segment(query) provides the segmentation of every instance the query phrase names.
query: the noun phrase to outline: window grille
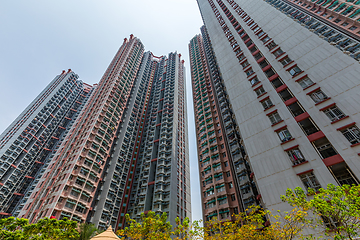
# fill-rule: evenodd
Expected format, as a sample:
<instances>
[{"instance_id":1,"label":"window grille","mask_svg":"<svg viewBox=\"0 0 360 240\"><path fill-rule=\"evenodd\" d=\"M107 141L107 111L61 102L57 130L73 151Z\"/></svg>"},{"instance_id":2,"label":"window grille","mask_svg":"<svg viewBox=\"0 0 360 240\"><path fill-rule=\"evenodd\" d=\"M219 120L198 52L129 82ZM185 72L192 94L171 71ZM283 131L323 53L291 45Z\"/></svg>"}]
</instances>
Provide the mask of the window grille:
<instances>
[{"instance_id":1,"label":"window grille","mask_svg":"<svg viewBox=\"0 0 360 240\"><path fill-rule=\"evenodd\" d=\"M298 67L297 66L293 67L293 68L289 70L289 73L293 76L294 76L300 73L301 72L303 71Z\"/></svg>"},{"instance_id":2,"label":"window grille","mask_svg":"<svg viewBox=\"0 0 360 240\"><path fill-rule=\"evenodd\" d=\"M281 121L282 120L278 112L276 112L268 116L270 120L272 125L277 123Z\"/></svg>"},{"instance_id":3,"label":"window grille","mask_svg":"<svg viewBox=\"0 0 360 240\"><path fill-rule=\"evenodd\" d=\"M328 118L332 121L335 121L341 119L345 117L345 115L338 107L334 106L334 107L329 108L325 110L324 111L324 112Z\"/></svg>"},{"instance_id":4,"label":"window grille","mask_svg":"<svg viewBox=\"0 0 360 240\"><path fill-rule=\"evenodd\" d=\"M304 184L306 188L311 188L317 191L321 188L321 186L319 182L313 172L309 172L311 173L308 173L300 175L300 178L303 183Z\"/></svg>"},{"instance_id":5,"label":"window grille","mask_svg":"<svg viewBox=\"0 0 360 240\"><path fill-rule=\"evenodd\" d=\"M303 89L304 89L314 84L314 83L310 78L306 77L301 80L299 81L298 82Z\"/></svg>"},{"instance_id":6,"label":"window grille","mask_svg":"<svg viewBox=\"0 0 360 240\"><path fill-rule=\"evenodd\" d=\"M269 99L266 99L260 103L263 105L263 106L265 110L271 107L272 105L273 107L273 105L272 101L268 98Z\"/></svg>"},{"instance_id":7,"label":"window grille","mask_svg":"<svg viewBox=\"0 0 360 240\"><path fill-rule=\"evenodd\" d=\"M265 91L263 87L261 87L257 89L256 88L255 92L257 95L258 96L263 95L261 94L265 93Z\"/></svg>"},{"instance_id":8,"label":"window grille","mask_svg":"<svg viewBox=\"0 0 360 240\"><path fill-rule=\"evenodd\" d=\"M306 161L300 150L297 148L287 151L287 153L290 159L293 164L293 165L297 165Z\"/></svg>"},{"instance_id":9,"label":"window grille","mask_svg":"<svg viewBox=\"0 0 360 240\"><path fill-rule=\"evenodd\" d=\"M282 130L281 130L278 132L277 133L281 141L281 142L285 142L291 139L292 139L292 137L288 129L284 129Z\"/></svg>"},{"instance_id":10,"label":"window grille","mask_svg":"<svg viewBox=\"0 0 360 240\"><path fill-rule=\"evenodd\" d=\"M326 94L325 94L320 90L319 90L315 92L310 94L310 96L315 103L319 103L319 102L323 101L328 98Z\"/></svg>"},{"instance_id":11,"label":"window grille","mask_svg":"<svg viewBox=\"0 0 360 240\"><path fill-rule=\"evenodd\" d=\"M341 131L345 137L351 144L355 144L360 142L360 131L357 126L353 126Z\"/></svg>"}]
</instances>

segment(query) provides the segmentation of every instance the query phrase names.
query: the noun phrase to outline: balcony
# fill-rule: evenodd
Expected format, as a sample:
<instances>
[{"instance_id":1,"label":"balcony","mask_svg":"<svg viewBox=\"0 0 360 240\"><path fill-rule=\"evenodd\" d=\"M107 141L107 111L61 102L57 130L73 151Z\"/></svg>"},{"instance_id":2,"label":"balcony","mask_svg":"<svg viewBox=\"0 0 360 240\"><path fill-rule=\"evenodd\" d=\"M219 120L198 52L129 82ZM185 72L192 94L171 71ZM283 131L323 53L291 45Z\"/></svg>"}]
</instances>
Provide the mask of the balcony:
<instances>
[{"instance_id":1,"label":"balcony","mask_svg":"<svg viewBox=\"0 0 360 240\"><path fill-rule=\"evenodd\" d=\"M308 119L303 120L299 122L298 121L299 125L305 133L308 136L317 132L319 132L319 130L317 126L313 122L311 118L306 118Z\"/></svg>"},{"instance_id":2,"label":"balcony","mask_svg":"<svg viewBox=\"0 0 360 240\"><path fill-rule=\"evenodd\" d=\"M292 103L288 105L287 106L289 110L292 114L295 117L305 112L305 111L302 107L297 101L295 98L296 102ZM294 98L290 99L285 102L285 104L288 103L294 99Z\"/></svg>"},{"instance_id":3,"label":"balcony","mask_svg":"<svg viewBox=\"0 0 360 240\"><path fill-rule=\"evenodd\" d=\"M338 154L334 148L325 136L324 138L322 138L313 142L312 143L318 151L322 158L325 159L334 156Z\"/></svg>"}]
</instances>

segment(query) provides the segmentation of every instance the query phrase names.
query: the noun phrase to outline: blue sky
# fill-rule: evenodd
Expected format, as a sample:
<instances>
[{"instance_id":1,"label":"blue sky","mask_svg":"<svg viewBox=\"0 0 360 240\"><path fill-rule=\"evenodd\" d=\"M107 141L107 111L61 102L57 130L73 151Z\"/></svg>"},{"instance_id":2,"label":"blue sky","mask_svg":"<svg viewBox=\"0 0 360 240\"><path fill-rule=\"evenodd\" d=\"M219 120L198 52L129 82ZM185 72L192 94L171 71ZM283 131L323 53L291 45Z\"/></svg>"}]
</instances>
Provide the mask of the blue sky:
<instances>
[{"instance_id":1,"label":"blue sky","mask_svg":"<svg viewBox=\"0 0 360 240\"><path fill-rule=\"evenodd\" d=\"M186 64L187 72L187 85L189 128L189 139L191 174L192 208L193 221L201 218L200 190L197 163L195 132L191 88L190 70L188 54L188 43L193 36L199 33L202 22L196 0L139 0L135 1L115 0L64 0L60 1L38 0L19 0L17 1L0 1L0 8L0 134L12 122L55 76L60 74L62 70L71 68L84 82L92 84L98 82L125 37L131 34L141 39L146 49L159 56L174 51L181 53Z\"/></svg>"}]
</instances>

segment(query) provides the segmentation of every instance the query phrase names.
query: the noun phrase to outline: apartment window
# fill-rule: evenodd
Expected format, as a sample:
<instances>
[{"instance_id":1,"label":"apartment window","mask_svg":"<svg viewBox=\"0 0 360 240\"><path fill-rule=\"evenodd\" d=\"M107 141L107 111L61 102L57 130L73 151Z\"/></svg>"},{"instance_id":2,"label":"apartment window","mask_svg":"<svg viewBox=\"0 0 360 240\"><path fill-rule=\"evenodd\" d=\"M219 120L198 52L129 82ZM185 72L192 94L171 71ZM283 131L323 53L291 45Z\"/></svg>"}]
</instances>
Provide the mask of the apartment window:
<instances>
[{"instance_id":1,"label":"apartment window","mask_svg":"<svg viewBox=\"0 0 360 240\"><path fill-rule=\"evenodd\" d=\"M341 19L337 19L333 22L338 23L342 20Z\"/></svg>"},{"instance_id":2,"label":"apartment window","mask_svg":"<svg viewBox=\"0 0 360 240\"><path fill-rule=\"evenodd\" d=\"M273 125L281 121L282 120L278 112L275 112L269 115L268 116L272 125Z\"/></svg>"},{"instance_id":3,"label":"apartment window","mask_svg":"<svg viewBox=\"0 0 360 240\"><path fill-rule=\"evenodd\" d=\"M227 202L227 196L223 196L223 197L218 198L218 204L221 205L228 203Z\"/></svg>"},{"instance_id":4,"label":"apartment window","mask_svg":"<svg viewBox=\"0 0 360 240\"><path fill-rule=\"evenodd\" d=\"M318 103L327 99L328 97L320 90L317 91L312 93L311 92L310 97L315 101L313 102Z\"/></svg>"},{"instance_id":5,"label":"apartment window","mask_svg":"<svg viewBox=\"0 0 360 240\"><path fill-rule=\"evenodd\" d=\"M257 34L259 38L265 34L265 32L263 31L261 31Z\"/></svg>"},{"instance_id":6,"label":"apartment window","mask_svg":"<svg viewBox=\"0 0 360 240\"><path fill-rule=\"evenodd\" d=\"M304 78L299 81L298 82L303 89L304 89L314 84L314 83L310 78L306 77Z\"/></svg>"},{"instance_id":7,"label":"apartment window","mask_svg":"<svg viewBox=\"0 0 360 240\"><path fill-rule=\"evenodd\" d=\"M245 61L241 64L244 69L246 67L249 66L249 64L247 60Z\"/></svg>"},{"instance_id":8,"label":"apartment window","mask_svg":"<svg viewBox=\"0 0 360 240\"><path fill-rule=\"evenodd\" d=\"M233 183L231 182L228 184L229 188L229 189L233 188Z\"/></svg>"},{"instance_id":9,"label":"apartment window","mask_svg":"<svg viewBox=\"0 0 360 240\"><path fill-rule=\"evenodd\" d=\"M360 142L360 131L358 127L357 126L353 126L341 131L342 133L345 137L351 144L355 144Z\"/></svg>"},{"instance_id":10,"label":"apartment window","mask_svg":"<svg viewBox=\"0 0 360 240\"><path fill-rule=\"evenodd\" d=\"M277 46L277 44L273 41L271 42L270 43L265 46L270 50ZM264 37L263 41L265 39Z\"/></svg>"},{"instance_id":11,"label":"apartment window","mask_svg":"<svg viewBox=\"0 0 360 240\"><path fill-rule=\"evenodd\" d=\"M279 49L274 52L272 53L276 56L274 57L277 57L284 53L281 49Z\"/></svg>"},{"instance_id":12,"label":"apartment window","mask_svg":"<svg viewBox=\"0 0 360 240\"><path fill-rule=\"evenodd\" d=\"M330 20L331 20L335 17L331 16L327 18L329 19Z\"/></svg>"},{"instance_id":13,"label":"apartment window","mask_svg":"<svg viewBox=\"0 0 360 240\"><path fill-rule=\"evenodd\" d=\"M300 175L300 178L303 183L307 189L310 188L315 189L313 190L318 191L321 187L321 186L319 182L313 172L308 172L310 173L307 173Z\"/></svg>"},{"instance_id":14,"label":"apartment window","mask_svg":"<svg viewBox=\"0 0 360 240\"><path fill-rule=\"evenodd\" d=\"M249 76L255 72L251 69L250 69L245 72L247 76Z\"/></svg>"},{"instance_id":15,"label":"apartment window","mask_svg":"<svg viewBox=\"0 0 360 240\"><path fill-rule=\"evenodd\" d=\"M234 201L236 200L235 194L232 194L231 196L231 200Z\"/></svg>"},{"instance_id":16,"label":"apartment window","mask_svg":"<svg viewBox=\"0 0 360 240\"><path fill-rule=\"evenodd\" d=\"M265 43L269 40L271 39L267 36L262 39L260 40L264 43Z\"/></svg>"},{"instance_id":17,"label":"apartment window","mask_svg":"<svg viewBox=\"0 0 360 240\"><path fill-rule=\"evenodd\" d=\"M292 68L289 70L290 75L293 76L294 76L302 72L302 70L298 67L296 66Z\"/></svg>"},{"instance_id":18,"label":"apartment window","mask_svg":"<svg viewBox=\"0 0 360 240\"><path fill-rule=\"evenodd\" d=\"M222 192L226 190L225 187L225 185L223 184L216 186L217 192L218 193Z\"/></svg>"},{"instance_id":19,"label":"apartment window","mask_svg":"<svg viewBox=\"0 0 360 240\"><path fill-rule=\"evenodd\" d=\"M292 149L288 151L287 152L288 155L290 159L293 164L293 165L297 165L306 161L304 157L299 149L300 148L295 148L293 149Z\"/></svg>"},{"instance_id":20,"label":"apartment window","mask_svg":"<svg viewBox=\"0 0 360 240\"><path fill-rule=\"evenodd\" d=\"M258 78L256 77L252 79L251 78L250 82L252 86L253 86L259 82Z\"/></svg>"},{"instance_id":21,"label":"apartment window","mask_svg":"<svg viewBox=\"0 0 360 240\"><path fill-rule=\"evenodd\" d=\"M268 98L262 101L261 102L261 103L265 110L271 107L272 105L273 107L273 105L272 101Z\"/></svg>"},{"instance_id":22,"label":"apartment window","mask_svg":"<svg viewBox=\"0 0 360 240\"><path fill-rule=\"evenodd\" d=\"M226 176L228 177L232 176L230 174L230 171L228 171L227 173L226 171Z\"/></svg>"},{"instance_id":23,"label":"apartment window","mask_svg":"<svg viewBox=\"0 0 360 240\"><path fill-rule=\"evenodd\" d=\"M218 181L223 179L223 175L221 172L220 174L215 176L215 181Z\"/></svg>"},{"instance_id":24,"label":"apartment window","mask_svg":"<svg viewBox=\"0 0 360 240\"><path fill-rule=\"evenodd\" d=\"M331 107L323 111L328 118L332 121L335 121L341 119L345 117L345 114L336 106L332 106L334 107Z\"/></svg>"},{"instance_id":25,"label":"apartment window","mask_svg":"<svg viewBox=\"0 0 360 240\"><path fill-rule=\"evenodd\" d=\"M348 29L352 31L357 29L357 27L353 26Z\"/></svg>"},{"instance_id":26,"label":"apartment window","mask_svg":"<svg viewBox=\"0 0 360 240\"><path fill-rule=\"evenodd\" d=\"M285 142L290 140L291 138L292 140L292 137L288 129L284 128L286 129L283 129L277 132L278 135L281 141L281 142Z\"/></svg>"},{"instance_id":27,"label":"apartment window","mask_svg":"<svg viewBox=\"0 0 360 240\"><path fill-rule=\"evenodd\" d=\"M262 86L258 88L255 90L255 92L257 95L258 96L259 96L265 93L265 91L263 87Z\"/></svg>"},{"instance_id":28,"label":"apartment window","mask_svg":"<svg viewBox=\"0 0 360 240\"><path fill-rule=\"evenodd\" d=\"M279 62L283 65L284 66L290 63L292 61L288 56L284 58Z\"/></svg>"},{"instance_id":29,"label":"apartment window","mask_svg":"<svg viewBox=\"0 0 360 240\"><path fill-rule=\"evenodd\" d=\"M241 192L243 195L246 194L250 193L251 191L250 185L248 184L244 185L240 187Z\"/></svg>"}]
</instances>

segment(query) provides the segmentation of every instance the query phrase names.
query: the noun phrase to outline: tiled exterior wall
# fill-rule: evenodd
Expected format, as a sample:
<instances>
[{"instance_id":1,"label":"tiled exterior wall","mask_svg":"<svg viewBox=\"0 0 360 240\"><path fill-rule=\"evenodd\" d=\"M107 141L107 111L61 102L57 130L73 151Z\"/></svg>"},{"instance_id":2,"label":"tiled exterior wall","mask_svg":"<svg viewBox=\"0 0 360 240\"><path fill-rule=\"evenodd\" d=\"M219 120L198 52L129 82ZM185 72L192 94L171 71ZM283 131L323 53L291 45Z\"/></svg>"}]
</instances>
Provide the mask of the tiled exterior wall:
<instances>
[{"instance_id":1,"label":"tiled exterior wall","mask_svg":"<svg viewBox=\"0 0 360 240\"><path fill-rule=\"evenodd\" d=\"M82 108L86 104L88 97L91 93L92 87L80 81L75 73L70 70L67 72L63 71L62 74L57 76L8 128L2 135L0 154L1 158L0 167L0 216L17 215L32 192L39 179L48 165L65 136L73 124Z\"/></svg>"},{"instance_id":2,"label":"tiled exterior wall","mask_svg":"<svg viewBox=\"0 0 360 240\"><path fill-rule=\"evenodd\" d=\"M311 187L315 188L324 187L329 183L338 184L352 183L358 184L360 175L358 149L359 136L357 127L359 108L355 101L359 96L359 83L355 80L360 70L358 62L340 49L336 48L285 14L281 13L266 2L261 0L248 1L242 0L198 0L200 9L212 43L215 54L239 127L262 198L265 208L285 210L290 206L281 202L280 195L285 193L285 189L300 186L304 188Z\"/></svg>"},{"instance_id":3,"label":"tiled exterior wall","mask_svg":"<svg viewBox=\"0 0 360 240\"><path fill-rule=\"evenodd\" d=\"M202 35L195 36L191 41L189 45L191 69L193 86L194 105L196 124L197 140L199 159L200 181L201 182L203 215L204 220L209 220L214 217L224 221L234 219L233 215L243 211L253 205L260 205L260 195L253 177L253 173L247 157L245 149L241 142L241 137L227 92L217 65L206 28L201 27Z\"/></svg>"}]
</instances>

